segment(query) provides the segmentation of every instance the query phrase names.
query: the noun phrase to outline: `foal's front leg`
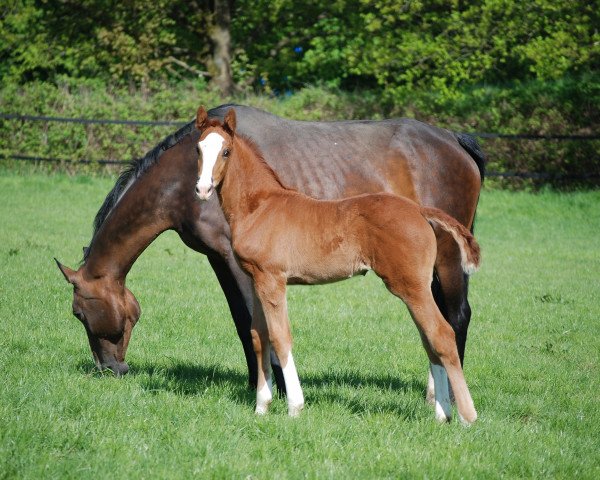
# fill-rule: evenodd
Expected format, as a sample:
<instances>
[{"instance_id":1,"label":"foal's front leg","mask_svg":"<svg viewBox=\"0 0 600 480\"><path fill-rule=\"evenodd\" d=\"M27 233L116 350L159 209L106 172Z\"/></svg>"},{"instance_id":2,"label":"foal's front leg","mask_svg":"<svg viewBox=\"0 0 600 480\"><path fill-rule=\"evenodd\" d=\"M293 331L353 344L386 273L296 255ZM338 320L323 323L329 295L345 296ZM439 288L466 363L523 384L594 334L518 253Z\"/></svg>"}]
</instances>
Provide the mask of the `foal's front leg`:
<instances>
[{"instance_id":1,"label":"foal's front leg","mask_svg":"<svg viewBox=\"0 0 600 480\"><path fill-rule=\"evenodd\" d=\"M253 316L251 330L252 341L257 361L257 392L255 413L259 415L266 414L273 397L272 392L272 384L271 371L269 367L270 363L270 344L268 330L262 306L255 293L254 295Z\"/></svg>"},{"instance_id":2,"label":"foal's front leg","mask_svg":"<svg viewBox=\"0 0 600 480\"><path fill-rule=\"evenodd\" d=\"M297 417L304 406L304 398L291 350L292 340L287 310L286 291L286 278L263 274L259 278L255 278L255 287L256 295L260 301L268 333L269 341L282 368L286 387L288 406L288 415Z\"/></svg>"}]
</instances>

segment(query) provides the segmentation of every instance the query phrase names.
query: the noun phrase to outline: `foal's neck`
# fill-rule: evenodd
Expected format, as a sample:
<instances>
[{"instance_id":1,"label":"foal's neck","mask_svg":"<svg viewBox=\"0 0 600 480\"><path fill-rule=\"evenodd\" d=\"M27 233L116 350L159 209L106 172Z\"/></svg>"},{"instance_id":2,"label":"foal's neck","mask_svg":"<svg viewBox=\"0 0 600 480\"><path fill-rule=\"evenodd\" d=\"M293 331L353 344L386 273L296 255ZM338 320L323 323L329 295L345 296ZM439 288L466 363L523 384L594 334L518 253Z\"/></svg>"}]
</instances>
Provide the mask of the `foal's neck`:
<instances>
[{"instance_id":1,"label":"foal's neck","mask_svg":"<svg viewBox=\"0 0 600 480\"><path fill-rule=\"evenodd\" d=\"M234 155L230 158L220 191L222 207L227 218L230 223L251 213L258 208L263 200L275 194L296 193L283 185L277 175L265 161L255 145L243 137L235 136L234 141Z\"/></svg>"}]
</instances>

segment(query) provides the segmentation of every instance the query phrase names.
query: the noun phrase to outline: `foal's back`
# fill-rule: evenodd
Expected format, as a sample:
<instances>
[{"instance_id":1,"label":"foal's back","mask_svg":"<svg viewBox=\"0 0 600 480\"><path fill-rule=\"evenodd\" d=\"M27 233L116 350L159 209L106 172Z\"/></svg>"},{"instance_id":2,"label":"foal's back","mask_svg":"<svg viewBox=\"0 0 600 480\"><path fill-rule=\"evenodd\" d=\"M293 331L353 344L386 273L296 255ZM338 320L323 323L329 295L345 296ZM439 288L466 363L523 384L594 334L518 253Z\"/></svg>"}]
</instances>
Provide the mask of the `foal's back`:
<instances>
[{"instance_id":1,"label":"foal's back","mask_svg":"<svg viewBox=\"0 0 600 480\"><path fill-rule=\"evenodd\" d=\"M289 283L314 284L338 281L372 269L383 277L389 275L389 265L393 264L396 272L423 262L427 269L432 269L435 258L435 237L432 229L420 212L420 206L408 199L385 193L361 195L339 200L317 200L294 191L281 191L266 198L244 222L234 239L234 248L243 263L253 263L245 267L258 266L284 275Z\"/></svg>"}]
</instances>

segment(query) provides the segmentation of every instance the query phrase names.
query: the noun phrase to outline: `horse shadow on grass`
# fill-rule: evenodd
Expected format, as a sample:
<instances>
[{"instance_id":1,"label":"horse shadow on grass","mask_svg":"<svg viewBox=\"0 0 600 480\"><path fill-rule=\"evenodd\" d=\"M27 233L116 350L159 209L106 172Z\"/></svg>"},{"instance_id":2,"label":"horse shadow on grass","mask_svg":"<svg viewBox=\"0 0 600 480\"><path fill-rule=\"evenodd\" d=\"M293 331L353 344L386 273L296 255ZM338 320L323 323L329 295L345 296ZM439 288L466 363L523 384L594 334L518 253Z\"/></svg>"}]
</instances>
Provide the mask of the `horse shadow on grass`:
<instances>
[{"instance_id":1,"label":"horse shadow on grass","mask_svg":"<svg viewBox=\"0 0 600 480\"><path fill-rule=\"evenodd\" d=\"M346 369L345 370L325 371L300 375L308 406L318 405L342 407L353 414L386 413L407 419L419 418L419 412L426 386L423 379L407 378L386 373L372 374ZM240 371L214 364L204 365L181 363L165 365L133 364L127 376L133 377L147 393L169 392L184 396L200 396L210 388L221 388L230 399L241 405L252 408L255 402L255 391L250 388L246 375ZM84 373L101 376L113 376L90 367L89 363L83 361L78 369ZM281 398L275 398L274 402L282 402Z\"/></svg>"},{"instance_id":2,"label":"horse shadow on grass","mask_svg":"<svg viewBox=\"0 0 600 480\"><path fill-rule=\"evenodd\" d=\"M240 403L249 404L254 400L255 394L248 384L248 378L240 372L217 365L198 365L183 363L177 363L165 365L137 364L132 362L128 373L125 377L132 378L141 386L143 390L151 394L155 394L159 392L168 392L183 396L200 396L209 389L216 386L226 388L228 395L232 395L234 400ZM101 371L96 367L85 361L81 361L77 366L78 370L83 374L98 377L116 377L111 371Z\"/></svg>"}]
</instances>

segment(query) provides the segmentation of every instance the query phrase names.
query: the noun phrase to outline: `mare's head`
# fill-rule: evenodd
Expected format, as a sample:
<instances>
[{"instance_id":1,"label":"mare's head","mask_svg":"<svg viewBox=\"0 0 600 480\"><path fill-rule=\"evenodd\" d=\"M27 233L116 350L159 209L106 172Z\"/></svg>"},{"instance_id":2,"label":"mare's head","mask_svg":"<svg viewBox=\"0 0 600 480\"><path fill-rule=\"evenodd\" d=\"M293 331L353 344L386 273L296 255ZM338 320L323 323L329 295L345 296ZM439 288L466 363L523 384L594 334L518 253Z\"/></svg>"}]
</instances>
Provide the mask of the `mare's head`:
<instances>
[{"instance_id":1,"label":"mare's head","mask_svg":"<svg viewBox=\"0 0 600 480\"><path fill-rule=\"evenodd\" d=\"M65 278L74 288L72 308L74 316L79 319L85 328L94 359L99 369L111 369L117 376L127 373L129 367L125 361L125 356L132 330L141 313L139 305L132 293L126 288L122 282L116 282L105 277L95 278L87 274L84 264L77 272L57 262L58 266Z\"/></svg>"},{"instance_id":2,"label":"mare's head","mask_svg":"<svg viewBox=\"0 0 600 480\"><path fill-rule=\"evenodd\" d=\"M196 194L202 200L207 200L223 179L226 169L228 159L233 152L233 143L236 127L236 117L234 109L229 109L222 124L216 119L209 120L206 110L201 106L198 110L196 120L196 127L201 133L198 144L199 157L198 162L198 170L199 178L196 187Z\"/></svg>"}]
</instances>

